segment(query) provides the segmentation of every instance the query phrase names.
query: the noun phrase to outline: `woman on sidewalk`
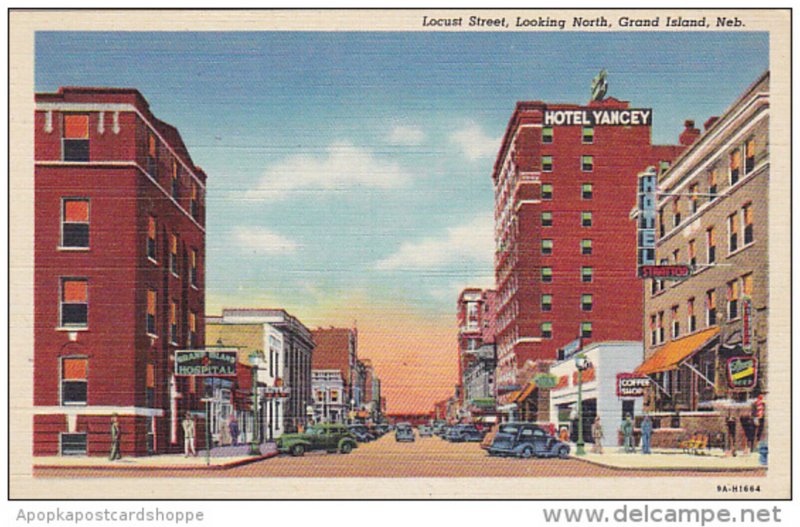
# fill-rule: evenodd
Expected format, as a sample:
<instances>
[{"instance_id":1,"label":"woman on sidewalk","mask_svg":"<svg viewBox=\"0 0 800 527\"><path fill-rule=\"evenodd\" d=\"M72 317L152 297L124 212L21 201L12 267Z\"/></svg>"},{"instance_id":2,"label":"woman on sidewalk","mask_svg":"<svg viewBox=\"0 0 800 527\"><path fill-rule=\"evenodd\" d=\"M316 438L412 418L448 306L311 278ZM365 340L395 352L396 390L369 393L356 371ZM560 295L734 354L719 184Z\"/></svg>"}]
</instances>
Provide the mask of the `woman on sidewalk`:
<instances>
[{"instance_id":1,"label":"woman on sidewalk","mask_svg":"<svg viewBox=\"0 0 800 527\"><path fill-rule=\"evenodd\" d=\"M592 426L592 435L594 442L592 449L593 453L603 454L603 450L602 441L604 436L601 424L600 417L596 416Z\"/></svg>"},{"instance_id":2,"label":"woman on sidewalk","mask_svg":"<svg viewBox=\"0 0 800 527\"><path fill-rule=\"evenodd\" d=\"M642 454L651 454L651 441L653 428L651 419L650 419L649 415L645 415L642 422L641 429L642 450Z\"/></svg>"}]
</instances>

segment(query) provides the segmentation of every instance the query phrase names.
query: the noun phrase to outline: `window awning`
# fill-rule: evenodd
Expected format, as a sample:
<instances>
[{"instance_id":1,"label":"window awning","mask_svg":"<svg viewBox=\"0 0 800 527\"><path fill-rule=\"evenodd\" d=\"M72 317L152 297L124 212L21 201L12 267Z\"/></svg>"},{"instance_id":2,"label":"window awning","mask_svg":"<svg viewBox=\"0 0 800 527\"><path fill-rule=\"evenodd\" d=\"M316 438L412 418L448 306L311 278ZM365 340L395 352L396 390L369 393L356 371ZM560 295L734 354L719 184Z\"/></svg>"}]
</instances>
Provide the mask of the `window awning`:
<instances>
[{"instance_id":1,"label":"window awning","mask_svg":"<svg viewBox=\"0 0 800 527\"><path fill-rule=\"evenodd\" d=\"M675 369L683 362L692 356L701 349L719 334L719 327L713 327L692 335L691 335L672 341L661 348L643 362L635 371L635 373L646 375Z\"/></svg>"},{"instance_id":2,"label":"window awning","mask_svg":"<svg viewBox=\"0 0 800 527\"><path fill-rule=\"evenodd\" d=\"M520 391L519 395L515 398L513 402L517 402L517 403L525 401L531 394L536 387L535 382L530 382L524 389Z\"/></svg>"}]
</instances>

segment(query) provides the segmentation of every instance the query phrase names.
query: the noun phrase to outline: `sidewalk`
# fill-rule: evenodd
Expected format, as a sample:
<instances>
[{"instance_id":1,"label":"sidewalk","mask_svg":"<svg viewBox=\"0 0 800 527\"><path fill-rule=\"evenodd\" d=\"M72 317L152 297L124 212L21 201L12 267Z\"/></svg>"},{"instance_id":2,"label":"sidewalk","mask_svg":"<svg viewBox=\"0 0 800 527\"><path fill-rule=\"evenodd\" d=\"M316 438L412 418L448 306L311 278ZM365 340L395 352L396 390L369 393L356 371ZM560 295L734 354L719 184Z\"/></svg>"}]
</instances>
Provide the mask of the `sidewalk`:
<instances>
[{"instance_id":1,"label":"sidewalk","mask_svg":"<svg viewBox=\"0 0 800 527\"><path fill-rule=\"evenodd\" d=\"M651 454L644 456L639 448L633 453L624 453L622 447L604 447L604 454L596 454L591 452L591 445L585 445L586 455L582 456L575 455L575 445L571 444L571 458L612 469L629 470L686 470L716 472L752 470L757 471L765 470L767 467L759 465L759 453L744 454L740 453L735 457L726 457L721 449L710 449L703 455L688 454L679 449L653 449Z\"/></svg>"},{"instance_id":2,"label":"sidewalk","mask_svg":"<svg viewBox=\"0 0 800 527\"><path fill-rule=\"evenodd\" d=\"M124 457L120 460L110 461L106 456L58 456L38 457L34 458L34 469L57 469L61 468L95 470L217 470L226 469L274 457L279 454L275 443L265 443L260 445L261 455L249 455L250 445L216 447L211 449L208 465L205 450L198 451L196 457L186 457L180 454L170 454L135 457Z\"/></svg>"}]
</instances>

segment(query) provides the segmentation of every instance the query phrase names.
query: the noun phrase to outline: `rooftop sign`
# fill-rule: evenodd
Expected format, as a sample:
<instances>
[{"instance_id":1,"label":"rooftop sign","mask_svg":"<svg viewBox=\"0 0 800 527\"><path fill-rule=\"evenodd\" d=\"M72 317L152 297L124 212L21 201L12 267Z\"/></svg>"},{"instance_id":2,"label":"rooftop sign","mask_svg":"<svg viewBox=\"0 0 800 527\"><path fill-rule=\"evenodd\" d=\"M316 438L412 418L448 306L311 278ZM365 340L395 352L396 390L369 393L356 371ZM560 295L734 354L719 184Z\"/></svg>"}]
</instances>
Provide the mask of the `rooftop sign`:
<instances>
[{"instance_id":1,"label":"rooftop sign","mask_svg":"<svg viewBox=\"0 0 800 527\"><path fill-rule=\"evenodd\" d=\"M544 110L544 126L551 126L650 126L652 122L652 109L575 109L571 110Z\"/></svg>"}]
</instances>

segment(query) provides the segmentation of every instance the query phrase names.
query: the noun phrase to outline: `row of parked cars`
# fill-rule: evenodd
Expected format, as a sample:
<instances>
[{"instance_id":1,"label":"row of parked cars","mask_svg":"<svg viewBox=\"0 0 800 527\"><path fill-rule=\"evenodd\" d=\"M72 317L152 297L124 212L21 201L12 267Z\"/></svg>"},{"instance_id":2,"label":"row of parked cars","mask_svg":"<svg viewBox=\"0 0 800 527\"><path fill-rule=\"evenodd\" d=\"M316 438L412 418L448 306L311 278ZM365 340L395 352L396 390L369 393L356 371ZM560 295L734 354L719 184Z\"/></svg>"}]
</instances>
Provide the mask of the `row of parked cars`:
<instances>
[{"instance_id":1,"label":"row of parked cars","mask_svg":"<svg viewBox=\"0 0 800 527\"><path fill-rule=\"evenodd\" d=\"M544 428L535 423L521 422L512 422L495 425L491 431L472 424L463 423L450 426L444 425L434 426L432 430L434 434L450 442L481 442L481 448L486 450L490 456L530 458L535 457L551 457L568 458L570 451L570 445L561 441L552 435Z\"/></svg>"},{"instance_id":2,"label":"row of parked cars","mask_svg":"<svg viewBox=\"0 0 800 527\"><path fill-rule=\"evenodd\" d=\"M391 430L391 426L387 424L368 425L358 424L347 425L336 423L324 423L311 426L303 432L284 434L276 440L276 445L280 453L287 453L293 456L303 456L307 451L324 450L330 453L337 453L348 454L354 449L358 447L358 443L373 441Z\"/></svg>"}]
</instances>

